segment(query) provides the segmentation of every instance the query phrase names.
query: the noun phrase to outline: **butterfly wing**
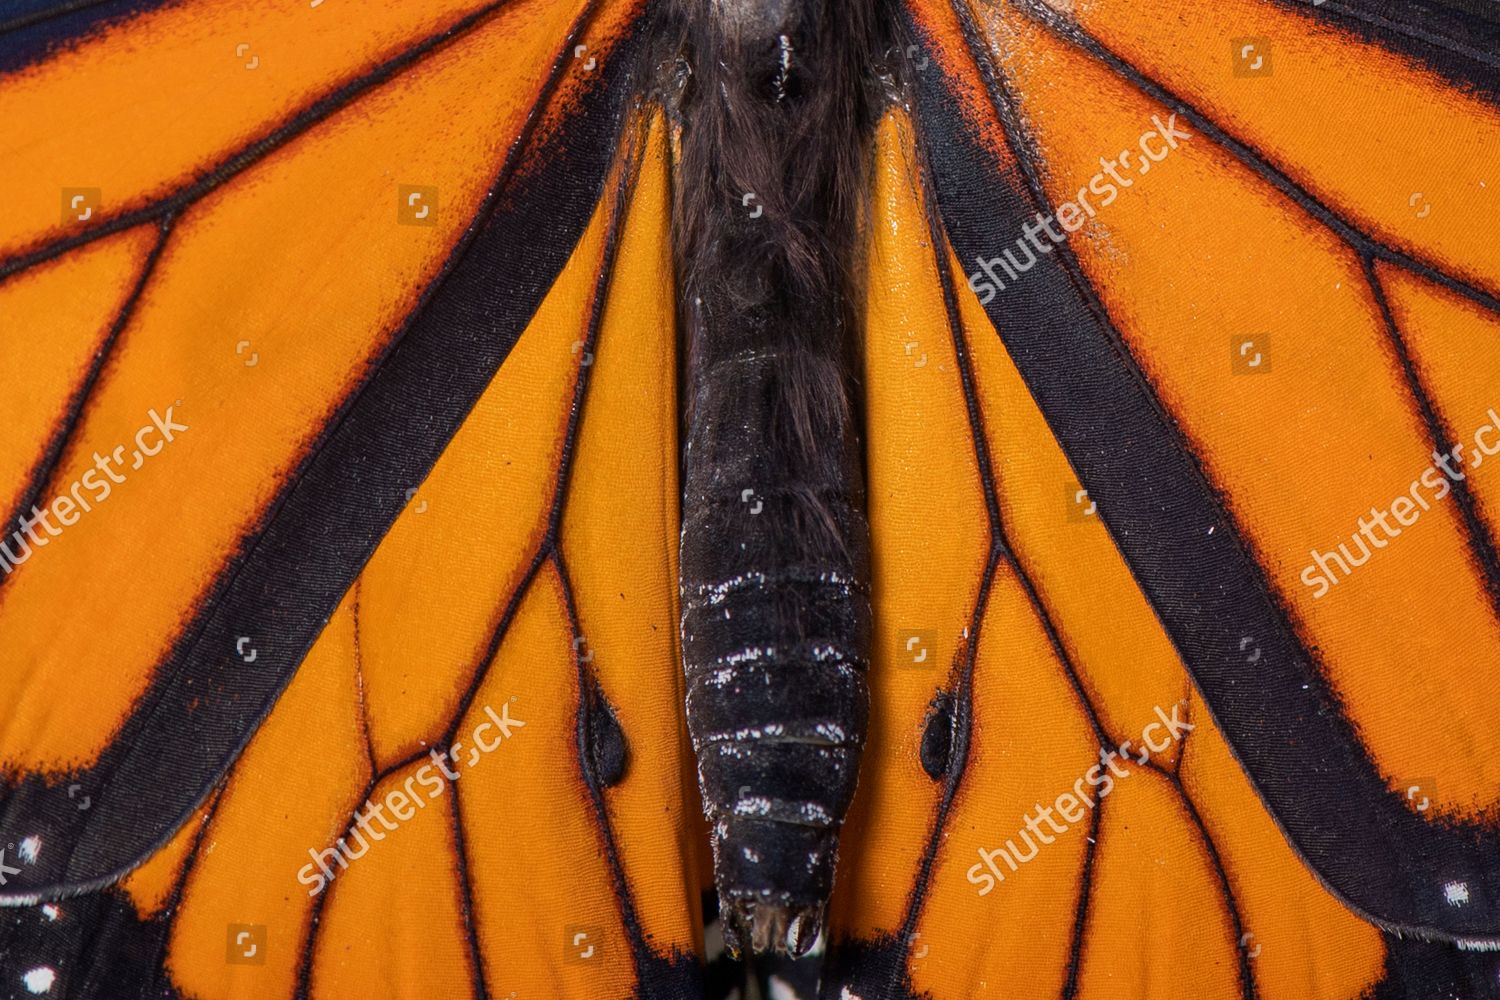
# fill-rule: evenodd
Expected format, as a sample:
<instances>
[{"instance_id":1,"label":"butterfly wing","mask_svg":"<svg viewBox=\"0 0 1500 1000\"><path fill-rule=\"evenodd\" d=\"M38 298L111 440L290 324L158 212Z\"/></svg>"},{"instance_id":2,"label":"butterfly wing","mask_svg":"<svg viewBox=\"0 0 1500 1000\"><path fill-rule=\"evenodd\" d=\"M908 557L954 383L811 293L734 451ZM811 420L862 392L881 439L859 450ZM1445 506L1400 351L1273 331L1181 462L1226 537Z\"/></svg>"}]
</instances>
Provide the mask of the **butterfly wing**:
<instances>
[{"instance_id":1,"label":"butterfly wing","mask_svg":"<svg viewBox=\"0 0 1500 1000\"><path fill-rule=\"evenodd\" d=\"M10 904L54 901L6 913L6 966L50 972L65 995L364 995L373 975L396 991L502 996L571 982L578 992L688 994L697 978L697 808L684 758L675 634L675 380L664 129L624 111L640 3L513 3L350 14L291 4L273 11L144 10L16 69L4 94L30 112L3 162L30 190L52 182L66 162L98 192L17 218L0 287L15 325L4 348L29 359L25 419L6 434L18 511L63 494L120 441L149 451L96 501L17 563L0 589L6 641L4 842L31 845L1 891ZM173 107L179 119L159 150L140 150L141 125ZM170 442L133 435L150 409L179 428ZM68 147L45 126L90 112ZM88 93L86 80L137 88Z\"/></svg>"},{"instance_id":2,"label":"butterfly wing","mask_svg":"<svg viewBox=\"0 0 1500 1000\"><path fill-rule=\"evenodd\" d=\"M1359 25L1274 4L1235 5L1244 20L1224 28L1216 12L1092 5L971 4L914 7L915 159L883 153L868 355L877 615L888 627L871 682L881 706L840 876L843 950L834 979L858 995L957 995L1007 982L1014 995L1161 995L1187 975L1210 996L1347 996L1412 988L1490 989L1480 956L1382 935L1373 925L1428 941L1494 941L1490 699L1472 666L1497 659L1483 468L1427 499L1426 519L1320 598L1302 578L1311 549L1336 547L1377 504L1408 494L1440 448L1474 440L1497 365L1461 333L1493 323L1493 248L1460 224L1429 233L1419 206L1391 208L1384 185L1412 183L1479 211L1486 197L1468 160L1424 140L1425 129L1493 149L1494 104ZM1235 72L1229 37L1257 26L1277 58L1274 99ZM1414 130L1394 141L1380 112L1349 98L1370 81L1396 91ZM1177 738L1103 787L1100 752L1165 738L1177 716ZM1133 184L1089 192L1105 156ZM1139 172L1118 155L1161 126ZM1062 246L1045 233L1046 215L1078 232ZM1347 135L1366 142L1347 160L1329 151ZM1305 108L1337 106L1340 119L1309 118ZM1167 84L1131 68L1154 59Z\"/></svg>"}]
</instances>

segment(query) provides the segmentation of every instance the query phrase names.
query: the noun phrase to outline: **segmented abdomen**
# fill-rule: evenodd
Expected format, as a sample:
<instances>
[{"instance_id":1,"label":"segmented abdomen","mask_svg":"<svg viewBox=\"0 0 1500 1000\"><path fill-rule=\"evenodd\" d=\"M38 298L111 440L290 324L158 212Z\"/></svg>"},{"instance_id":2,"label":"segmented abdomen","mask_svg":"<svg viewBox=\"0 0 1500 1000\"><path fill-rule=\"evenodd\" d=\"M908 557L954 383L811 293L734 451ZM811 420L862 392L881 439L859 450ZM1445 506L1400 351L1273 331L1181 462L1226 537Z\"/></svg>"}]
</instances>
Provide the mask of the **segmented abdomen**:
<instances>
[{"instance_id":1,"label":"segmented abdomen","mask_svg":"<svg viewBox=\"0 0 1500 1000\"><path fill-rule=\"evenodd\" d=\"M870 127L864 88L872 14L867 0L797 0L791 3L678 1L683 35L676 62L678 145L674 234L685 341L681 598L688 719L711 833L727 945L804 952L819 931L834 876L839 831L855 789L868 712L866 677L871 626L862 449L858 435L859 237Z\"/></svg>"},{"instance_id":2,"label":"segmented abdomen","mask_svg":"<svg viewBox=\"0 0 1500 1000\"><path fill-rule=\"evenodd\" d=\"M855 788L868 711L867 671L870 622L863 484L846 428L828 427L820 455L789 456L762 429L776 426L772 401L784 398L787 371L837 362L786 344L753 357L700 358L690 377L695 418L688 430L681 565L683 654L688 684L687 715L712 828L719 885L727 908L743 910L740 922L758 951L815 932L832 885L839 829ZM758 918L755 903L775 907Z\"/></svg>"}]
</instances>

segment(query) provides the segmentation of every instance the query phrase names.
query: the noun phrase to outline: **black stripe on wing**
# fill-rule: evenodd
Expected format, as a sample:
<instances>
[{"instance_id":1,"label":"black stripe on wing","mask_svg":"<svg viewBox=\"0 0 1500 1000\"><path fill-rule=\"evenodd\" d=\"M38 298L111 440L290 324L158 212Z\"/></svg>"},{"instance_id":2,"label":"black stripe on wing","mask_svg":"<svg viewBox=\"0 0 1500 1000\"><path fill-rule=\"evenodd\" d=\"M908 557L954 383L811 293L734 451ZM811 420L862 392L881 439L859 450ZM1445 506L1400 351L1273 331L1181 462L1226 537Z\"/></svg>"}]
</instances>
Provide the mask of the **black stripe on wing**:
<instances>
[{"instance_id":1,"label":"black stripe on wing","mask_svg":"<svg viewBox=\"0 0 1500 1000\"><path fill-rule=\"evenodd\" d=\"M110 24L126 20L165 5L168 0L7 0L0 18L0 74L11 72L29 65L61 47L73 44Z\"/></svg>"},{"instance_id":2,"label":"black stripe on wing","mask_svg":"<svg viewBox=\"0 0 1500 1000\"><path fill-rule=\"evenodd\" d=\"M1469 89L1500 105L1500 6L1490 0L1404 0L1400 4L1385 0L1320 0L1316 5L1309 0L1276 0L1280 5L1412 59L1463 89Z\"/></svg>"}]
</instances>

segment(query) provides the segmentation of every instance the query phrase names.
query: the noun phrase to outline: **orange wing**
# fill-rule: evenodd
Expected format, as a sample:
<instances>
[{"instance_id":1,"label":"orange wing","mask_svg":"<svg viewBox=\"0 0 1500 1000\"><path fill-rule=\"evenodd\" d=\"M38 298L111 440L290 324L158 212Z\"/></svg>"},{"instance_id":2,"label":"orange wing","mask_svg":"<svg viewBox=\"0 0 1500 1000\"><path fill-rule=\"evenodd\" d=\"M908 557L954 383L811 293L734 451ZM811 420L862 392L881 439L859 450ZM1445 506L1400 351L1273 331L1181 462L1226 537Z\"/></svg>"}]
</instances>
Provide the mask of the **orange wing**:
<instances>
[{"instance_id":1,"label":"orange wing","mask_svg":"<svg viewBox=\"0 0 1500 1000\"><path fill-rule=\"evenodd\" d=\"M676 401L665 128L625 106L642 3L514 1L351 11L301 3L203 11L170 4L104 23L12 71L0 92L7 127L0 176L30 197L0 230L0 350L34 374L0 443L16 512L76 501L14 557L0 587L2 828L9 904L0 927L0 967L61 996L367 996L373 982L399 995L682 994L698 981L698 806L686 760L676 648Z\"/></svg>"},{"instance_id":2,"label":"orange wing","mask_svg":"<svg viewBox=\"0 0 1500 1000\"><path fill-rule=\"evenodd\" d=\"M480 15L381 61L354 82L313 98L316 115L299 111L306 94L284 93L289 121L258 124L249 143L203 165L120 157L117 176L103 160L86 168L100 190L117 192L59 230L57 207L6 239L7 360L22 361L33 323L49 333L4 446L12 524L35 507L55 514L54 530L11 531L0 601L7 725L0 735L0 756L17 786L6 811L72 829L78 793L92 799L75 858L43 860L19 882L37 890L105 878L187 815L268 706L372 547L487 380L484 371L442 365L466 285L516 274L513 313L486 345L493 371L582 230L607 162L600 154L578 176L571 206L545 187L542 157L590 119L560 112L589 91L567 45L581 13L525 4ZM245 25L206 25L177 8L155 12L18 74L5 90L12 186L32 190L60 174L57 165L99 156L124 110L97 109L98 134L73 134L71 147L31 152L63 140L51 123L89 117L67 100L81 77L106 79L123 62L138 75L133 96L106 92L134 115L153 85L140 60L191 61L193 52L141 51L139 38L239 37ZM570 207L578 222L563 225L546 264L519 237L529 218L562 218ZM533 64L496 53L495 38L520 33L538 52ZM164 789L149 777L168 755L192 775ZM174 798L144 807L107 794L117 784ZM478 242L474 219L496 218L502 240ZM477 86L509 66L518 78L507 88ZM76 286L78 304L60 316L49 307ZM294 36L316 11L300 12L277 33ZM254 671L223 670L254 647ZM396 26L374 22L364 29L387 40ZM363 448L370 456L351 475L348 455ZM160 185L176 183L185 193L152 198ZM62 93L25 101L55 80ZM327 567L316 575L285 572L295 565ZM531 107L539 102L555 116L542 124ZM67 802L62 776L82 786ZM450 119L438 143L429 123ZM613 112L596 100L596 120Z\"/></svg>"},{"instance_id":3,"label":"orange wing","mask_svg":"<svg viewBox=\"0 0 1500 1000\"><path fill-rule=\"evenodd\" d=\"M1471 221L1497 215L1479 163L1500 144L1493 90L1453 84L1460 68L1482 84L1489 67L1349 14L1265 2L1213 6L975 2L911 5L913 121L888 120L881 139L866 359L876 612L885 645L872 666L874 731L840 867L832 986L859 996L1165 996L1191 981L1195 995L1237 997L1493 996L1500 931L1491 685L1497 649L1493 516L1484 458L1410 502L1422 518L1322 595L1302 577L1313 550L1336 550L1377 506L1410 494L1439 450L1495 448L1500 424L1483 398L1500 365L1475 332L1496 326L1495 247ZM1378 78L1392 105L1360 101ZM1254 77L1256 55L1273 60L1275 75Z\"/></svg>"}]
</instances>

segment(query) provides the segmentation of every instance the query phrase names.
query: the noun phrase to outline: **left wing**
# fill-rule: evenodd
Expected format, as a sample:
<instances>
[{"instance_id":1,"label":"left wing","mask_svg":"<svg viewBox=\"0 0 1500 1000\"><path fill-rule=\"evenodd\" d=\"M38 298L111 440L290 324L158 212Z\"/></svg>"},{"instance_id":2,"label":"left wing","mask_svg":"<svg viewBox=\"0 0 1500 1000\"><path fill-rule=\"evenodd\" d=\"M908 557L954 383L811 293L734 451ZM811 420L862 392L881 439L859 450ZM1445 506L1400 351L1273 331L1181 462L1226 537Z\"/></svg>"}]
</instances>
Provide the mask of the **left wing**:
<instances>
[{"instance_id":1,"label":"left wing","mask_svg":"<svg viewBox=\"0 0 1500 1000\"><path fill-rule=\"evenodd\" d=\"M0 939L5 977L67 996L363 996L376 987L407 995L692 995L698 983L697 807L683 741L676 633L675 379L664 128L627 107L643 4L507 2L331 11L305 5L142 8L47 48L18 46L0 100L8 126L0 176L30 197L0 232L8 370L27 373L18 414L0 443L17 512L73 494L96 501L17 561L0 586L0 757L5 774L0 843L9 846ZM112 495L98 498L84 477L124 442ZM59 222L58 185L77 179L83 197ZM369 820L377 803L400 819L395 830ZM135 435L152 410L173 429Z\"/></svg>"}]
</instances>

